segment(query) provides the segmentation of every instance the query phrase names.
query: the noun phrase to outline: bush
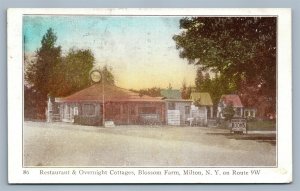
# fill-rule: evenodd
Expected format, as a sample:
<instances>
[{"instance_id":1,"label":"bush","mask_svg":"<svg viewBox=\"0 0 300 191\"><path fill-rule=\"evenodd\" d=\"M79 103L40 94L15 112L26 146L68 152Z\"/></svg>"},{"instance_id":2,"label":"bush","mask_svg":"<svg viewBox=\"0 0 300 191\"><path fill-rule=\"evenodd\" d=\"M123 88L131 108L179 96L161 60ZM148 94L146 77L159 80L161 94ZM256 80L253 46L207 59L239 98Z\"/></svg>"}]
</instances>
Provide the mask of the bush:
<instances>
[{"instance_id":1,"label":"bush","mask_svg":"<svg viewBox=\"0 0 300 191\"><path fill-rule=\"evenodd\" d=\"M265 131L263 130L271 131L275 131L276 129L276 123L277 122L268 120L264 120L262 121L254 121L248 122L248 130L253 131L257 130L258 131Z\"/></svg>"},{"instance_id":2,"label":"bush","mask_svg":"<svg viewBox=\"0 0 300 191\"><path fill-rule=\"evenodd\" d=\"M230 121L220 120L218 126L218 128L225 129L230 129L231 128L231 124Z\"/></svg>"},{"instance_id":3,"label":"bush","mask_svg":"<svg viewBox=\"0 0 300 191\"><path fill-rule=\"evenodd\" d=\"M226 121L230 121L233 117L235 113L234 109L232 104L227 105L225 108L224 107L223 114L224 116Z\"/></svg>"},{"instance_id":4,"label":"bush","mask_svg":"<svg viewBox=\"0 0 300 191\"><path fill-rule=\"evenodd\" d=\"M102 118L99 116L75 116L74 119L74 123L76 124L85 125L94 126L98 126L102 125Z\"/></svg>"}]
</instances>

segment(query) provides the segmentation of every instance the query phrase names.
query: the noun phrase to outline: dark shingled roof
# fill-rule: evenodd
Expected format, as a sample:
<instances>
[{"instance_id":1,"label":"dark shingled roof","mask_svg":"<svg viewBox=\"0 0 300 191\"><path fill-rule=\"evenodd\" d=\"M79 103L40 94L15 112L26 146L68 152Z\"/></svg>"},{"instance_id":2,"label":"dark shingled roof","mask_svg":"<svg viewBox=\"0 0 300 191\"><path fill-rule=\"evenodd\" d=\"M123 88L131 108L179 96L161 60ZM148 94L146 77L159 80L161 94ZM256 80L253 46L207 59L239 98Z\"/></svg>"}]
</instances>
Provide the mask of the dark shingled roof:
<instances>
[{"instance_id":1,"label":"dark shingled roof","mask_svg":"<svg viewBox=\"0 0 300 191\"><path fill-rule=\"evenodd\" d=\"M104 98L104 102L110 102L108 101L119 102L127 101L148 102L161 102L163 101L161 97L153 97L145 95L140 96L139 93L136 93L129 90L125 89L112 85L107 85L106 83L103 87L101 83L98 83L91 86L66 97L56 99L57 102L77 102L90 101L103 102L103 96Z\"/></svg>"}]
</instances>

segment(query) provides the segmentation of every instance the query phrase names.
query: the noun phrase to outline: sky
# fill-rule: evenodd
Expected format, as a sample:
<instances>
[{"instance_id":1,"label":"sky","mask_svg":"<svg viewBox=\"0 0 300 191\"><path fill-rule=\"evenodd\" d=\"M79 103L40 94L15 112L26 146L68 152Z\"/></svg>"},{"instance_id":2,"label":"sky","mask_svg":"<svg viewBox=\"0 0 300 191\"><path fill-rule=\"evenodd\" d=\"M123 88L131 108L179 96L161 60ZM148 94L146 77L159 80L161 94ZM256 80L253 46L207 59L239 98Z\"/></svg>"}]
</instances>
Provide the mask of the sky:
<instances>
[{"instance_id":1,"label":"sky","mask_svg":"<svg viewBox=\"0 0 300 191\"><path fill-rule=\"evenodd\" d=\"M56 44L62 47L63 54L66 54L71 48L80 49L91 49L95 57L95 67L106 65L110 66L114 75L117 86L130 89L138 89L156 87L164 88L169 87L169 82L174 89L179 89L184 81L189 85L193 86L196 73L196 67L188 64L186 60L179 58L179 52L176 48L175 42L172 37L180 32L179 25L179 21L181 17L143 16L54 16L28 15L23 17L23 34L26 40L24 46L25 50L25 54L32 55L41 45L41 40L47 29L52 27L57 36L57 40Z\"/></svg>"}]
</instances>

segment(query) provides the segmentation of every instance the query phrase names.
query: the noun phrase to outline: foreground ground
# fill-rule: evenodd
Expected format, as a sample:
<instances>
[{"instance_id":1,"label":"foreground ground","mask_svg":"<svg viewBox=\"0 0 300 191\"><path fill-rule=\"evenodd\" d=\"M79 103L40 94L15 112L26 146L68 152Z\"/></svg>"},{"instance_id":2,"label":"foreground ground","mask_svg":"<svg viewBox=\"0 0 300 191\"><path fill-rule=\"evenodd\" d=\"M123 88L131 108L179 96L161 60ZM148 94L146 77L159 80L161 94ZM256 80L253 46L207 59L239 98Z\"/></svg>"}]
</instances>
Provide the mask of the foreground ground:
<instances>
[{"instance_id":1,"label":"foreground ground","mask_svg":"<svg viewBox=\"0 0 300 191\"><path fill-rule=\"evenodd\" d=\"M113 128L109 128L82 126L62 123L24 122L24 162L25 166L272 166L276 165L276 151L275 134L264 134L254 133L247 135L232 135L228 134L228 130L222 129L211 129L203 127L179 127L159 126L155 127L145 126L118 126Z\"/></svg>"}]
</instances>

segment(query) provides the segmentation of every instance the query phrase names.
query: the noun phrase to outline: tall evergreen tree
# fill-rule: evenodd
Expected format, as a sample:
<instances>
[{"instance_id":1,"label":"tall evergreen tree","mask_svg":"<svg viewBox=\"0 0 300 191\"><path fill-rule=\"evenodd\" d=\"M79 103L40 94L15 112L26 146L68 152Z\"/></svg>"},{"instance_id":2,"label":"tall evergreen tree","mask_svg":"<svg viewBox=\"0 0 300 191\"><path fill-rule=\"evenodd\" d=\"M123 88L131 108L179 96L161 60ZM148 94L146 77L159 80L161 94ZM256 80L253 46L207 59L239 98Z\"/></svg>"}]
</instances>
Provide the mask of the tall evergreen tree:
<instances>
[{"instance_id":1,"label":"tall evergreen tree","mask_svg":"<svg viewBox=\"0 0 300 191\"><path fill-rule=\"evenodd\" d=\"M49 28L41 41L41 47L36 52L36 61L27 63L26 67L25 75L26 85L30 88L25 90L25 97L26 113L31 113L36 113L35 118L45 118L45 111L47 98L48 96L57 97L61 97L69 95L90 85L89 73L93 67L95 59L91 50L77 49L71 49L64 58L61 54L61 47L56 45L57 37L52 28ZM109 67L104 67L103 70L105 80L110 83L114 83L114 78ZM34 112L30 112L30 108L34 108ZM32 114L29 116L33 118ZM27 98L31 97L31 100Z\"/></svg>"},{"instance_id":2,"label":"tall evergreen tree","mask_svg":"<svg viewBox=\"0 0 300 191\"><path fill-rule=\"evenodd\" d=\"M103 74L102 78L103 76L104 83L112 85L116 84L115 83L115 81L114 76L112 72L112 68L106 65L101 69L102 76Z\"/></svg>"},{"instance_id":3,"label":"tall evergreen tree","mask_svg":"<svg viewBox=\"0 0 300 191\"><path fill-rule=\"evenodd\" d=\"M211 85L211 81L209 73L206 73L204 79L202 86L203 91L206 92L210 92Z\"/></svg>"},{"instance_id":4,"label":"tall evergreen tree","mask_svg":"<svg viewBox=\"0 0 300 191\"><path fill-rule=\"evenodd\" d=\"M202 87L204 80L203 74L201 69L199 67L197 70L195 81L196 90L199 91L203 91Z\"/></svg>"},{"instance_id":5,"label":"tall evergreen tree","mask_svg":"<svg viewBox=\"0 0 300 191\"><path fill-rule=\"evenodd\" d=\"M25 77L26 81L29 83L33 90L35 90L37 96L34 99L36 100L37 114L38 118L44 118L44 114L45 110L47 97L50 92L51 94L51 88L53 87L54 79L57 77L54 73L55 67L61 63L61 47L56 45L57 37L52 28L49 28L46 33L43 37L41 41L41 46L36 52L37 61L28 65L26 70Z\"/></svg>"},{"instance_id":6,"label":"tall evergreen tree","mask_svg":"<svg viewBox=\"0 0 300 191\"><path fill-rule=\"evenodd\" d=\"M192 89L189 85L189 88L186 84L186 81L183 81L181 91L181 98L184 99L190 99L190 97Z\"/></svg>"}]
</instances>

